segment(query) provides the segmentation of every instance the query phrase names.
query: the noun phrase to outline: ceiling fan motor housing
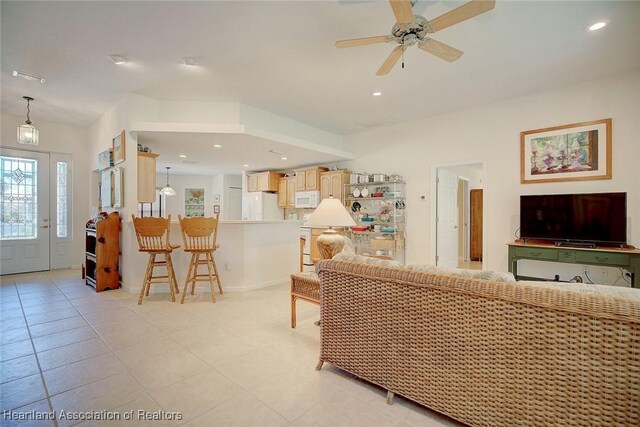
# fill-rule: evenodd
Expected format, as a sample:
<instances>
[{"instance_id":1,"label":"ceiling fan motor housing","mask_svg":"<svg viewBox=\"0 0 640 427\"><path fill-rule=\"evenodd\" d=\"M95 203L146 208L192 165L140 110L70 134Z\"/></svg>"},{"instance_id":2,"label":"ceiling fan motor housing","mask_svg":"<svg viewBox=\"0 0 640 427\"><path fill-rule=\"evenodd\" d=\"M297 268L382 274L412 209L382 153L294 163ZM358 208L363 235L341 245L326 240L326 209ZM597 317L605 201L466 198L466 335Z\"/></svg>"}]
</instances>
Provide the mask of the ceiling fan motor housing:
<instances>
[{"instance_id":1,"label":"ceiling fan motor housing","mask_svg":"<svg viewBox=\"0 0 640 427\"><path fill-rule=\"evenodd\" d=\"M427 35L434 32L427 19L419 15L414 15L415 22L411 23L396 23L392 28L391 33L397 43L408 47L427 38Z\"/></svg>"}]
</instances>

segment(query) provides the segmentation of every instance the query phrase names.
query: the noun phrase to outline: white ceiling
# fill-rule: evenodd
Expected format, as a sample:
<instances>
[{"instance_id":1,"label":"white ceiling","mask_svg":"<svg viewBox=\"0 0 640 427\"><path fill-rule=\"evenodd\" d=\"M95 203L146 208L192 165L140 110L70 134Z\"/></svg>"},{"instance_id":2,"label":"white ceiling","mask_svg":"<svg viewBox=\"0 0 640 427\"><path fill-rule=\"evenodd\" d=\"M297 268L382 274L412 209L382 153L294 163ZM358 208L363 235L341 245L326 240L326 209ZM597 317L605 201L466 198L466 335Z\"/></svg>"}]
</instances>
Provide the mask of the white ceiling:
<instances>
[{"instance_id":1,"label":"white ceiling","mask_svg":"<svg viewBox=\"0 0 640 427\"><path fill-rule=\"evenodd\" d=\"M61 2L1 1L1 51L2 113L25 115L24 94L36 97L31 118L87 126L128 91L161 99L228 101L244 103L344 135L371 127L401 122L640 68L640 38L636 29L640 18L640 1L498 1L493 11L439 32L435 38L466 52L460 60L450 64L413 47L405 55L405 68L396 67L388 76L378 77L374 74L393 46L375 45L340 50L333 46L335 40L388 34L395 20L387 1L349 2L328 1L136 2ZM413 12L432 18L461 5L464 1L419 1ZM47 77L45 85L11 77L13 69ZM597 34L585 32L585 25L604 19L610 24ZM192 70L178 63L183 56L197 56L200 66ZM119 53L132 61L129 65L115 66L106 56ZM384 96L373 98L371 91L381 90Z\"/></svg>"},{"instance_id":2,"label":"white ceiling","mask_svg":"<svg viewBox=\"0 0 640 427\"><path fill-rule=\"evenodd\" d=\"M170 166L172 173L183 175L239 174L243 171L280 170L289 170L295 167L316 164L328 164L335 163L345 160L344 158L312 150L244 134L223 134L201 133L167 132L146 132L138 132L138 143L148 147L155 153L161 153L156 162L157 170L162 171L166 166ZM214 143L222 146L214 149ZM269 150L274 150L283 154L273 153ZM179 155L186 155L186 158L180 158ZM287 156L287 161L281 158ZM247 163L249 167L242 167Z\"/></svg>"}]
</instances>

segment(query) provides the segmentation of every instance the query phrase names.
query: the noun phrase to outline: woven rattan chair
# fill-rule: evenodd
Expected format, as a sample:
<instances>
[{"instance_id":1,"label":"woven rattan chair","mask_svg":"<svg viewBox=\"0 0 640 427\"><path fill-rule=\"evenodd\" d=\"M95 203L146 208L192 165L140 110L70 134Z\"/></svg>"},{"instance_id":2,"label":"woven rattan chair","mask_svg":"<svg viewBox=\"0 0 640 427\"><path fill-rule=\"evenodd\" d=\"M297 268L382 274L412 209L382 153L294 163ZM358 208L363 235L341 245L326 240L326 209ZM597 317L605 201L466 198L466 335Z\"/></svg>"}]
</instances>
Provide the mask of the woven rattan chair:
<instances>
[{"instance_id":1,"label":"woven rattan chair","mask_svg":"<svg viewBox=\"0 0 640 427\"><path fill-rule=\"evenodd\" d=\"M137 218L132 214L132 219L138 242L140 252L145 252L149 253L149 259L138 303L140 306L145 293L148 297L151 283L169 283L171 302L175 301L175 293L179 292L171 257L172 250L181 247L170 243L170 227L171 215L167 219L155 217ZM157 267L166 267L166 276L154 276L154 269ZM157 260L157 255L163 255L164 259Z\"/></svg>"},{"instance_id":2,"label":"woven rattan chair","mask_svg":"<svg viewBox=\"0 0 640 427\"><path fill-rule=\"evenodd\" d=\"M303 273L303 249L305 242L305 238L300 238L300 273L291 275L291 327L295 329L297 321L296 302L299 299L318 305L320 304L319 290L320 286L320 282L315 273Z\"/></svg>"},{"instance_id":3,"label":"woven rattan chair","mask_svg":"<svg viewBox=\"0 0 640 427\"><path fill-rule=\"evenodd\" d=\"M180 304L184 303L189 284L191 283L191 294L194 294L196 282L201 281L208 281L210 285L211 295L211 299L215 304L214 279L217 284L221 295L223 291L214 257L214 251L220 246L216 243L217 237L217 232L219 221L219 214L214 217L205 217L183 218L179 215L179 220L181 228L184 245L184 251L191 253L191 259ZM207 274L198 274L198 267L202 265L207 265Z\"/></svg>"}]
</instances>

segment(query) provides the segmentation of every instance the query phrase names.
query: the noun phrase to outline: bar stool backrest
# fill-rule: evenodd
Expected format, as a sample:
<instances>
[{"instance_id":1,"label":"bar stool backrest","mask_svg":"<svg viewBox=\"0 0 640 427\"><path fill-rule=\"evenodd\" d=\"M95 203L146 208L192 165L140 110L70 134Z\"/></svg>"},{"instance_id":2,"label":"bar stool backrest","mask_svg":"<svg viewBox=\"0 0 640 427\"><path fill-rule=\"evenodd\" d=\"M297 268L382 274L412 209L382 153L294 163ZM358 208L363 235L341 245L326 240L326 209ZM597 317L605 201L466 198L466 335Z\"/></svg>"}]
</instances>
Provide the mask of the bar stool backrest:
<instances>
[{"instance_id":1,"label":"bar stool backrest","mask_svg":"<svg viewBox=\"0 0 640 427\"><path fill-rule=\"evenodd\" d=\"M217 232L219 221L219 213L214 217L202 217L182 218L179 214L179 220L181 228L185 251L214 251L216 248Z\"/></svg>"},{"instance_id":2,"label":"bar stool backrest","mask_svg":"<svg viewBox=\"0 0 640 427\"><path fill-rule=\"evenodd\" d=\"M168 218L156 217L150 217L136 218L133 214L132 217L133 223L140 251L162 251L170 249L170 227L171 215L168 215Z\"/></svg>"}]
</instances>

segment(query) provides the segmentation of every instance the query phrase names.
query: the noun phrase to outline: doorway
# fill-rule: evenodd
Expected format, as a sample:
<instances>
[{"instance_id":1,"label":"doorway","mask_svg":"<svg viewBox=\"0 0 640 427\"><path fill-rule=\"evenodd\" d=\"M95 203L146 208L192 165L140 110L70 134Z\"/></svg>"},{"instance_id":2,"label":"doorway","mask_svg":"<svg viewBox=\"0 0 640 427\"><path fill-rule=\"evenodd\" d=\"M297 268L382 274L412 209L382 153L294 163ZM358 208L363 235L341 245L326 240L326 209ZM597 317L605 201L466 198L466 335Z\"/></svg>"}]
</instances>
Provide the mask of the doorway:
<instances>
[{"instance_id":1,"label":"doorway","mask_svg":"<svg viewBox=\"0 0 640 427\"><path fill-rule=\"evenodd\" d=\"M482 213L483 179L484 164L480 163L444 166L435 168L435 218L434 222L435 230L435 265L443 267L463 268L472 269L482 269L483 251L482 226L483 222Z\"/></svg>"},{"instance_id":2,"label":"doorway","mask_svg":"<svg viewBox=\"0 0 640 427\"><path fill-rule=\"evenodd\" d=\"M0 208L0 274L14 274L70 267L71 261L71 178L71 156L64 154L36 152L1 148L0 153Z\"/></svg>"}]
</instances>

